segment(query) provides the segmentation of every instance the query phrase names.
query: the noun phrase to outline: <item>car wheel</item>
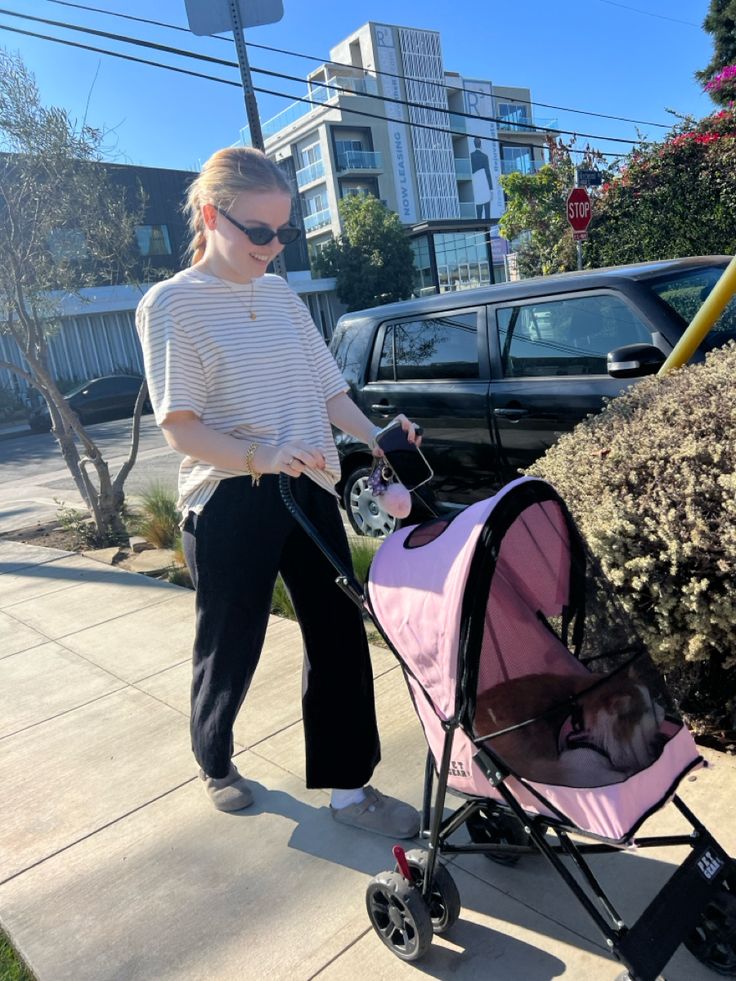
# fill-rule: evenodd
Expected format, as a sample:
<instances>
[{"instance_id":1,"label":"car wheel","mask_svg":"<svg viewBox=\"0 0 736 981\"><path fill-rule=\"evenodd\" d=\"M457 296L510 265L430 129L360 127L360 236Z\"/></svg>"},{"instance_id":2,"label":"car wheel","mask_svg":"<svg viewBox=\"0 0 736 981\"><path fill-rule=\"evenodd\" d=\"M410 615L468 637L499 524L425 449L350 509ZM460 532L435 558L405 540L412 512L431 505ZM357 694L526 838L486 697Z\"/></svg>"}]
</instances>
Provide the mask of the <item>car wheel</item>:
<instances>
[{"instance_id":1,"label":"car wheel","mask_svg":"<svg viewBox=\"0 0 736 981\"><path fill-rule=\"evenodd\" d=\"M360 535L376 538L384 538L398 528L400 524L399 520L389 515L380 507L379 500L372 493L368 485L368 478L372 469L367 466L360 466L349 474L345 481L343 493L343 500L350 525Z\"/></svg>"},{"instance_id":2,"label":"car wheel","mask_svg":"<svg viewBox=\"0 0 736 981\"><path fill-rule=\"evenodd\" d=\"M52 427L50 419L34 419L29 422L30 430L34 433L43 433L50 432Z\"/></svg>"}]
</instances>

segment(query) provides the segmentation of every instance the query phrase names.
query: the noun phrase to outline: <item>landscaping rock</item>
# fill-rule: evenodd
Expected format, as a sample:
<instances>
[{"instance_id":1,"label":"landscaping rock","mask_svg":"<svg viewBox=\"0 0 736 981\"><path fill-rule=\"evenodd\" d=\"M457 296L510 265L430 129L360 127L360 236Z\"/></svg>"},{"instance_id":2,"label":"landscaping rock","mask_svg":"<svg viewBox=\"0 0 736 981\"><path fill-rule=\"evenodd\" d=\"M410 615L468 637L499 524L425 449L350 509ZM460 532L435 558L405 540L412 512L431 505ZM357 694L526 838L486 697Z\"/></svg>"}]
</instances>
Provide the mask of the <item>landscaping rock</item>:
<instances>
[{"instance_id":1,"label":"landscaping rock","mask_svg":"<svg viewBox=\"0 0 736 981\"><path fill-rule=\"evenodd\" d=\"M159 575L175 565L175 554L173 549L157 549L153 548L136 554L131 554L119 562L120 567L135 572L151 576Z\"/></svg>"},{"instance_id":2,"label":"landscaping rock","mask_svg":"<svg viewBox=\"0 0 736 981\"><path fill-rule=\"evenodd\" d=\"M129 540L130 544L130 547L134 553L139 553L147 550L151 550L156 547L141 536L131 536Z\"/></svg>"},{"instance_id":3,"label":"landscaping rock","mask_svg":"<svg viewBox=\"0 0 736 981\"><path fill-rule=\"evenodd\" d=\"M110 565L117 564L119 559L125 552L118 546L100 549L87 550L82 553L85 557Z\"/></svg>"}]
</instances>

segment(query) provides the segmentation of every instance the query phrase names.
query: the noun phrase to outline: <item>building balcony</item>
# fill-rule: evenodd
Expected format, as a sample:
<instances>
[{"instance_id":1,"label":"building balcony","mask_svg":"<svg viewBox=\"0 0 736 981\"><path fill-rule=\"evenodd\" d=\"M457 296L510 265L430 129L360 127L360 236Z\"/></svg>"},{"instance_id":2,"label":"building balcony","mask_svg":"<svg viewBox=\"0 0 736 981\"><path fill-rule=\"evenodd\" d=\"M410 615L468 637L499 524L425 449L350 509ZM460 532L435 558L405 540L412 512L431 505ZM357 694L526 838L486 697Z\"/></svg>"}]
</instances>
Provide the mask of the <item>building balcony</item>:
<instances>
[{"instance_id":1,"label":"building balcony","mask_svg":"<svg viewBox=\"0 0 736 981\"><path fill-rule=\"evenodd\" d=\"M459 203L460 209L460 217L468 219L477 219L477 210L475 202L461 202Z\"/></svg>"},{"instance_id":2,"label":"building balcony","mask_svg":"<svg viewBox=\"0 0 736 981\"><path fill-rule=\"evenodd\" d=\"M312 232L331 224L332 219L331 214L329 209L325 209L303 217L305 230L307 233Z\"/></svg>"},{"instance_id":3,"label":"building balcony","mask_svg":"<svg viewBox=\"0 0 736 981\"><path fill-rule=\"evenodd\" d=\"M312 83L306 97L320 105L314 105L310 102L295 102L290 105L273 117L263 122L261 127L264 140L274 136L286 127L328 102L341 96L364 95L378 95L376 79L371 76L357 77L340 75L330 77L323 83ZM241 128L241 138L243 145L251 146L251 138L248 126Z\"/></svg>"},{"instance_id":4,"label":"building balcony","mask_svg":"<svg viewBox=\"0 0 736 981\"><path fill-rule=\"evenodd\" d=\"M554 118L536 118L533 120L525 115L519 113L519 115L503 117L498 123L498 130L505 132L516 132L522 134L534 134L543 132L546 129L553 129L557 128L558 120Z\"/></svg>"},{"instance_id":5,"label":"building balcony","mask_svg":"<svg viewBox=\"0 0 736 981\"><path fill-rule=\"evenodd\" d=\"M454 161L456 177L458 181L463 180L472 180L472 172L471 163L469 158L455 158Z\"/></svg>"},{"instance_id":6,"label":"building balcony","mask_svg":"<svg viewBox=\"0 0 736 981\"><path fill-rule=\"evenodd\" d=\"M450 128L453 132L453 135L462 135L467 133L467 123L468 121L466 117L450 112L449 114Z\"/></svg>"},{"instance_id":7,"label":"building balcony","mask_svg":"<svg viewBox=\"0 0 736 981\"><path fill-rule=\"evenodd\" d=\"M325 174L324 162L320 160L311 164L296 171L296 178L297 184L300 188L324 176Z\"/></svg>"},{"instance_id":8,"label":"building balcony","mask_svg":"<svg viewBox=\"0 0 736 981\"><path fill-rule=\"evenodd\" d=\"M503 174L521 173L524 174L536 174L544 164L544 161L531 160L527 158L519 159L501 159L501 170Z\"/></svg>"},{"instance_id":9,"label":"building balcony","mask_svg":"<svg viewBox=\"0 0 736 981\"><path fill-rule=\"evenodd\" d=\"M375 152L352 150L337 153L337 171L343 172L353 170L382 170L383 166L382 161L382 156L380 152Z\"/></svg>"}]
</instances>

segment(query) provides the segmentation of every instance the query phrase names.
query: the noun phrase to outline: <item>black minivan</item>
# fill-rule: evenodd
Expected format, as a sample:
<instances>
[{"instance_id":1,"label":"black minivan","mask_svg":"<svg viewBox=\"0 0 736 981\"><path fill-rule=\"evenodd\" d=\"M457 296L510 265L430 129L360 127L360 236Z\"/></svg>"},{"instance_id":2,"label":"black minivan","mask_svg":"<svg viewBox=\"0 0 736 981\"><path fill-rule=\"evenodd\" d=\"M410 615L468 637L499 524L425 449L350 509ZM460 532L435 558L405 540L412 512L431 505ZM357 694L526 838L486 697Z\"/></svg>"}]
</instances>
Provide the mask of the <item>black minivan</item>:
<instances>
[{"instance_id":1,"label":"black minivan","mask_svg":"<svg viewBox=\"0 0 736 981\"><path fill-rule=\"evenodd\" d=\"M425 428L423 447L436 475L431 487L438 500L463 505L486 496L544 453L556 439L590 413L600 412L604 399L616 396L636 378L657 371L731 259L726 256L709 256L590 270L435 295L346 314L338 322L330 347L360 408L380 426L401 411ZM380 537L393 529L395 522L379 509L366 483L371 461L367 447L348 435L337 434L343 474L339 488L352 526L361 533ZM736 303L733 299L701 346L696 358L736 337Z\"/></svg>"}]
</instances>

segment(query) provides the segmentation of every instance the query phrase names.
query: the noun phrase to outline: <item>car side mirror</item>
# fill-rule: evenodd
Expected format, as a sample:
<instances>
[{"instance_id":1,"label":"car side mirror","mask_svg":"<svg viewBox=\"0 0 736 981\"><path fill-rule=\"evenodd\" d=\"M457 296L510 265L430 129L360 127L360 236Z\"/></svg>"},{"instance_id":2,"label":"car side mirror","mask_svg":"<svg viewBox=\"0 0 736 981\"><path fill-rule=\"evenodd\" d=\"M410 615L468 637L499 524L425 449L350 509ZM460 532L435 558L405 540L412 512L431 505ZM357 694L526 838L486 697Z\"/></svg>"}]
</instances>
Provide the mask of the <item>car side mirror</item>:
<instances>
[{"instance_id":1,"label":"car side mirror","mask_svg":"<svg viewBox=\"0 0 736 981\"><path fill-rule=\"evenodd\" d=\"M622 346L611 351L607 355L607 373L615 378L626 378L641 377L654 374L658 371L666 359L665 354L655 345L641 343Z\"/></svg>"}]
</instances>

